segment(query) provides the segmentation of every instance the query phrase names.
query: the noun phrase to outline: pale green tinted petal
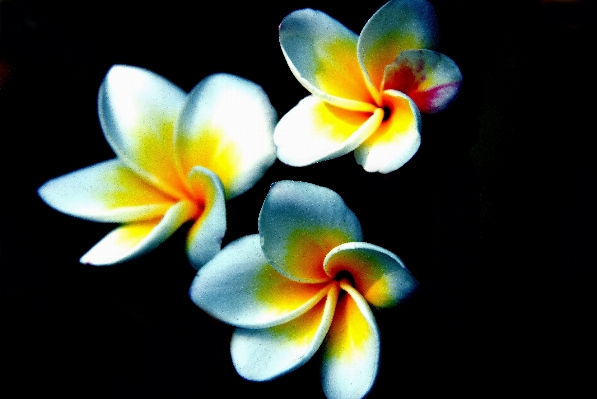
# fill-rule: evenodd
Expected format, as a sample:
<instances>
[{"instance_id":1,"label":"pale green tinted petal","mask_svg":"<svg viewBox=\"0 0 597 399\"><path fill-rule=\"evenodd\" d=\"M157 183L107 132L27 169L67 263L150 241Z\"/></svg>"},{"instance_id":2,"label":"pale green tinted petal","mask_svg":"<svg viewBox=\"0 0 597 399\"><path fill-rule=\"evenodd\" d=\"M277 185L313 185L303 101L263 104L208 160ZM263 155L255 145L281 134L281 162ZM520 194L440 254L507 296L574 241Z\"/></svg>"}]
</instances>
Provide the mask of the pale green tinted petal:
<instances>
[{"instance_id":1,"label":"pale green tinted petal","mask_svg":"<svg viewBox=\"0 0 597 399\"><path fill-rule=\"evenodd\" d=\"M274 268L287 277L296 281L314 283L331 280L322 267L326 254L335 247L346 242L361 241L362 235L359 221L337 193L324 187L302 182L282 181L273 184L265 200L259 216L259 232L264 253Z\"/></svg>"}]
</instances>

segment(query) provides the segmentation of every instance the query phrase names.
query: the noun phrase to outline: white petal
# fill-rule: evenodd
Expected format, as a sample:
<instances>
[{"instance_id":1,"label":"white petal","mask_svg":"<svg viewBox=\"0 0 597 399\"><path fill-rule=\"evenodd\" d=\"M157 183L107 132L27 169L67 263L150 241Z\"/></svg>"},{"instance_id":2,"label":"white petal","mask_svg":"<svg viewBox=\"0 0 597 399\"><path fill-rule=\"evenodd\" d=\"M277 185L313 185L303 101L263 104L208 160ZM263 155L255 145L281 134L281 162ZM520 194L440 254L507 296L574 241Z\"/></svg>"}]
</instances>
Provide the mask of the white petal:
<instances>
[{"instance_id":1,"label":"white petal","mask_svg":"<svg viewBox=\"0 0 597 399\"><path fill-rule=\"evenodd\" d=\"M182 174L186 176L193 166L203 166L216 173L224 186L227 198L231 198L244 192L256 183L275 160L275 149L272 136L276 118L275 111L261 87L249 81L233 75L217 74L206 78L191 91L176 127L175 138L175 146Z\"/></svg>"},{"instance_id":2,"label":"white petal","mask_svg":"<svg viewBox=\"0 0 597 399\"><path fill-rule=\"evenodd\" d=\"M390 65L386 66L382 85L384 90L391 89L400 91L410 97L415 103L420 111L424 113L434 113L445 109L456 96L462 80L462 75L458 67L453 60L443 54L430 50L408 50L402 51L395 61Z\"/></svg>"},{"instance_id":3,"label":"white petal","mask_svg":"<svg viewBox=\"0 0 597 399\"><path fill-rule=\"evenodd\" d=\"M224 190L220 181L217 175L208 169L196 165L191 171L188 178L189 186L200 212L199 216L189 231L187 238L187 254L192 265L197 269L206 263L216 255L220 250L222 240L226 230L226 214Z\"/></svg>"},{"instance_id":4,"label":"white petal","mask_svg":"<svg viewBox=\"0 0 597 399\"><path fill-rule=\"evenodd\" d=\"M384 105L390 110L391 114L372 135L367 138L354 152L356 161L368 172L389 173L401 167L414 156L420 145L420 113L413 101L407 96L395 90L388 90L383 93Z\"/></svg>"},{"instance_id":5,"label":"white petal","mask_svg":"<svg viewBox=\"0 0 597 399\"><path fill-rule=\"evenodd\" d=\"M373 89L380 90L385 68L394 61L401 51L413 49L432 49L437 41L437 19L432 5L426 0L392 0L380 8L368 21L361 32L358 43L358 57L361 67L368 77L367 81Z\"/></svg>"},{"instance_id":6,"label":"white petal","mask_svg":"<svg viewBox=\"0 0 597 399\"><path fill-rule=\"evenodd\" d=\"M333 321L325 341L324 346L322 373L322 382L324 393L328 399L340 399L363 398L371 388L377 375L379 361L380 343L378 329L373 315L367 303L357 291L345 283L341 282L341 288L347 292L339 298Z\"/></svg>"},{"instance_id":7,"label":"white petal","mask_svg":"<svg viewBox=\"0 0 597 399\"><path fill-rule=\"evenodd\" d=\"M73 216L95 221L106 222L126 222L153 219L163 216L169 208L175 204L176 200L147 183L125 166L119 160L115 159L97 164L48 181L39 189L38 193L45 202L52 207L62 212Z\"/></svg>"},{"instance_id":8,"label":"white petal","mask_svg":"<svg viewBox=\"0 0 597 399\"><path fill-rule=\"evenodd\" d=\"M328 252L336 246L346 242L361 241L362 235L359 221L337 193L327 188L308 183L291 181L281 181L272 185L261 210L258 224L264 252L274 268L287 277L296 281L314 283L329 281L330 277L324 272L323 263Z\"/></svg>"},{"instance_id":9,"label":"white petal","mask_svg":"<svg viewBox=\"0 0 597 399\"><path fill-rule=\"evenodd\" d=\"M308 312L284 324L266 329L235 329L231 342L231 353L233 363L238 373L243 377L250 380L261 381L272 379L295 369L307 362L315 353L320 346L331 324L338 295L338 285L335 281L330 283L330 288L326 300L322 300Z\"/></svg>"},{"instance_id":10,"label":"white petal","mask_svg":"<svg viewBox=\"0 0 597 399\"><path fill-rule=\"evenodd\" d=\"M100 88L98 96L98 110L101 124L106 138L120 159L130 168L150 182L177 198L184 198L186 191L183 181L180 177L176 168L173 140L174 125L182 109L186 95L181 89L157 74L141 68L122 65L116 65L109 70Z\"/></svg>"},{"instance_id":11,"label":"white petal","mask_svg":"<svg viewBox=\"0 0 597 399\"><path fill-rule=\"evenodd\" d=\"M262 252L258 235L250 235L232 242L220 252L197 273L190 290L190 296L194 303L212 316L235 326L249 328L264 328L282 324L303 314L317 304L329 291L327 284L305 284L292 281L283 276L269 265Z\"/></svg>"},{"instance_id":12,"label":"white petal","mask_svg":"<svg viewBox=\"0 0 597 399\"><path fill-rule=\"evenodd\" d=\"M80 259L81 263L96 265L108 265L125 261L151 251L169 237L179 227L185 222L196 216L197 208L193 203L186 201L181 201L170 208L162 219L127 224L115 229L93 247Z\"/></svg>"},{"instance_id":13,"label":"white petal","mask_svg":"<svg viewBox=\"0 0 597 399\"><path fill-rule=\"evenodd\" d=\"M333 106L314 96L308 96L282 118L276 127L274 135L278 158L284 163L294 166L303 166L341 156L352 151L356 148L378 128L383 118L383 112L382 108L377 108L374 113L353 111L347 110Z\"/></svg>"},{"instance_id":14,"label":"white petal","mask_svg":"<svg viewBox=\"0 0 597 399\"><path fill-rule=\"evenodd\" d=\"M284 56L291 70L300 83L313 94L330 103L346 109L372 112L375 108L375 102L366 85L357 57L357 35L323 12L309 9L304 9L293 12L284 18L280 26L280 42Z\"/></svg>"},{"instance_id":15,"label":"white petal","mask_svg":"<svg viewBox=\"0 0 597 399\"><path fill-rule=\"evenodd\" d=\"M418 287L418 282L406 268L400 259L391 252L375 245L361 242L355 242L340 245L328 253L324 262L324 268L329 275L334 277L343 271L349 272L354 281L356 290L371 304L377 307L387 307L395 305L410 295Z\"/></svg>"}]
</instances>

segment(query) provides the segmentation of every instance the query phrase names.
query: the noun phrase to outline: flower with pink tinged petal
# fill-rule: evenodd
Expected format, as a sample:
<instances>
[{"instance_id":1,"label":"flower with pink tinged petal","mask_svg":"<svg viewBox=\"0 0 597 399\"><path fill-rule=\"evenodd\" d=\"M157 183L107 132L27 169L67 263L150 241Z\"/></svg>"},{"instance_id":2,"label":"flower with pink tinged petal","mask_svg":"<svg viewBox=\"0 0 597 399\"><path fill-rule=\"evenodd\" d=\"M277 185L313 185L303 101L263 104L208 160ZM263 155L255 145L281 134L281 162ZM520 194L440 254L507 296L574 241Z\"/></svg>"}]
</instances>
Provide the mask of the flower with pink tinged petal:
<instances>
[{"instance_id":1,"label":"flower with pink tinged petal","mask_svg":"<svg viewBox=\"0 0 597 399\"><path fill-rule=\"evenodd\" d=\"M258 219L259 234L246 236L231 243L199 270L190 289L190 295L195 304L216 318L238 327L233 334L231 345L232 361L238 373L246 379L260 381L272 379L300 367L323 345L322 385L327 398L361 398L371 389L377 373L380 347L378 328L370 306L387 307L395 305L412 293L419 284L396 255L380 247L363 242L360 223L338 194L326 188L303 182L281 181L272 186L264 202Z\"/></svg>"},{"instance_id":2,"label":"flower with pink tinged petal","mask_svg":"<svg viewBox=\"0 0 597 399\"><path fill-rule=\"evenodd\" d=\"M108 265L127 260L154 249L187 221L194 221L187 237L187 255L197 268L208 261L219 251L226 228L225 200L239 195L254 185L275 160L275 149L272 134L276 116L267 96L258 85L236 76L224 74L209 75L188 94L161 76L142 68L119 65L110 68L100 88L98 98L99 117L106 139L117 155L116 159L109 160L48 181L39 190L39 195L51 207L73 216L100 222L122 223L80 258L83 264Z\"/></svg>"},{"instance_id":3,"label":"flower with pink tinged petal","mask_svg":"<svg viewBox=\"0 0 597 399\"><path fill-rule=\"evenodd\" d=\"M358 36L325 13L309 9L298 10L285 17L280 26L280 43L285 59L296 78L312 94L304 99L281 119L273 133L278 158L289 165L302 166L338 157L354 150L355 159L366 171L388 173L398 169L416 153L420 144L420 112L434 113L444 109L456 96L462 77L459 69L450 58L433 50L437 41L437 22L433 7L425 0L392 0L379 9L368 21Z\"/></svg>"}]
</instances>

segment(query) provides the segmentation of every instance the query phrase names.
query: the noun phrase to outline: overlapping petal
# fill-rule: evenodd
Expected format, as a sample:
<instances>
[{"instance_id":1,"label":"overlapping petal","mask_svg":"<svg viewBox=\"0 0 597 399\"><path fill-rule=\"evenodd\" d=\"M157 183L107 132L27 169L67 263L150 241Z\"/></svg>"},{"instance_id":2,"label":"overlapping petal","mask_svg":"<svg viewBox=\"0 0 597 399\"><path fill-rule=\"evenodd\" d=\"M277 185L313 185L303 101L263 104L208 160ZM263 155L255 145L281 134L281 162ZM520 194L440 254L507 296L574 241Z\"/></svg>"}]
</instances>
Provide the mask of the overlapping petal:
<instances>
[{"instance_id":1,"label":"overlapping petal","mask_svg":"<svg viewBox=\"0 0 597 399\"><path fill-rule=\"evenodd\" d=\"M120 159L132 170L168 194L180 198L186 196L186 189L177 172L176 167L173 141L174 125L182 109L186 97L186 93L164 78L145 69L117 64L110 69L100 87L98 98L98 110L101 124L106 138Z\"/></svg>"},{"instance_id":2,"label":"overlapping petal","mask_svg":"<svg viewBox=\"0 0 597 399\"><path fill-rule=\"evenodd\" d=\"M195 268L199 268L219 252L222 240L226 230L226 214L224 190L218 177L215 173L208 169L196 165L190 172L188 178L189 187L193 195L195 204L197 205L198 211L195 222L189 231L187 238L187 254L191 263Z\"/></svg>"},{"instance_id":3,"label":"overlapping petal","mask_svg":"<svg viewBox=\"0 0 597 399\"><path fill-rule=\"evenodd\" d=\"M275 129L274 136L278 158L285 163L295 166L304 166L320 161L334 158L353 151L357 147L378 128L383 118L383 110L378 108L373 113L348 110L334 106L314 96L308 96L282 118Z\"/></svg>"},{"instance_id":4,"label":"overlapping petal","mask_svg":"<svg viewBox=\"0 0 597 399\"><path fill-rule=\"evenodd\" d=\"M396 61L386 67L382 86L384 90L391 89L403 92L413 100L421 112L434 113L442 110L455 98L462 80L462 76L458 67L450 58L440 53L430 50L420 49L422 50L410 50L401 52Z\"/></svg>"},{"instance_id":5,"label":"overlapping petal","mask_svg":"<svg viewBox=\"0 0 597 399\"><path fill-rule=\"evenodd\" d=\"M325 341L324 346L322 373L322 383L324 391L328 399L339 399L362 398L371 389L378 371L380 344L378 329L373 315L365 299L352 287L346 282L341 282L340 284L345 293L339 298L333 321Z\"/></svg>"},{"instance_id":6,"label":"overlapping petal","mask_svg":"<svg viewBox=\"0 0 597 399\"><path fill-rule=\"evenodd\" d=\"M203 166L216 173L224 186L227 198L231 198L244 192L258 181L275 160L275 149L272 137L276 114L266 95L258 85L244 79L229 74L215 74L206 78L190 92L176 127L175 138L175 147L182 176L186 177L194 166Z\"/></svg>"},{"instance_id":7,"label":"overlapping petal","mask_svg":"<svg viewBox=\"0 0 597 399\"><path fill-rule=\"evenodd\" d=\"M303 9L289 14L282 22L279 29L280 42L283 53L293 73L299 81L312 93L332 104L346 109L372 112L375 108L373 99L366 86L357 57L357 35L323 12L309 9Z\"/></svg>"},{"instance_id":8,"label":"overlapping petal","mask_svg":"<svg viewBox=\"0 0 597 399\"><path fill-rule=\"evenodd\" d=\"M368 21L361 32L358 42L358 59L367 79L371 92L380 90L385 68L394 61L401 51L415 49L433 49L437 41L437 19L432 5L425 0L392 0L380 8Z\"/></svg>"},{"instance_id":9,"label":"overlapping petal","mask_svg":"<svg viewBox=\"0 0 597 399\"><path fill-rule=\"evenodd\" d=\"M335 247L345 242L361 241L362 235L359 221L337 193L324 187L302 182L282 181L272 185L261 210L258 223L262 247L265 255L275 269L290 279L301 282L314 283L329 281L329 277L322 268L326 254Z\"/></svg>"},{"instance_id":10,"label":"overlapping petal","mask_svg":"<svg viewBox=\"0 0 597 399\"><path fill-rule=\"evenodd\" d=\"M384 103L386 107L386 111L389 115L375 132L364 141L354 152L356 160L366 171L371 172L390 173L405 164L416 152L420 145L420 113L413 101L403 93L393 90L388 90L383 93Z\"/></svg>"},{"instance_id":11,"label":"overlapping petal","mask_svg":"<svg viewBox=\"0 0 597 399\"><path fill-rule=\"evenodd\" d=\"M266 95L260 87L239 77L223 74L212 75L199 84L189 95L164 78L146 69L117 64L110 69L100 87L98 98L98 112L105 137L119 158L89 167L49 181L39 189L39 194L48 205L70 215L96 221L126 223L110 233L81 258L82 263L105 265L127 260L155 248L185 222L196 219L187 237L187 253L194 267L201 267L219 251L226 228L225 199L233 197L252 187L276 158L272 135L276 114Z\"/></svg>"},{"instance_id":12,"label":"overlapping petal","mask_svg":"<svg viewBox=\"0 0 597 399\"><path fill-rule=\"evenodd\" d=\"M250 235L230 243L199 271L193 282L190 291L191 299L200 307L213 316L225 322L236 326L248 328L264 328L282 324L307 312L327 295L330 289L327 284L303 284L287 279L270 266L261 249L259 235Z\"/></svg>"},{"instance_id":13,"label":"overlapping petal","mask_svg":"<svg viewBox=\"0 0 597 399\"><path fill-rule=\"evenodd\" d=\"M416 280L393 253L374 245L361 242L360 223L336 193L326 188L303 182L283 181L272 185L259 215L259 235L246 236L228 245L198 272L190 291L190 296L196 304L215 317L237 327L230 342L233 365L241 376L252 381L265 381L292 371L309 360L323 343L324 347L322 374L323 389L328 398L361 398L369 392L376 377L379 360L379 332L368 302L377 307L393 306L410 294L418 284ZM344 241L355 236L355 241Z\"/></svg>"},{"instance_id":14,"label":"overlapping petal","mask_svg":"<svg viewBox=\"0 0 597 399\"><path fill-rule=\"evenodd\" d=\"M321 300L316 306L300 316L284 324L264 329L235 329L231 342L231 353L233 363L238 373L245 378L257 381L269 380L293 370L307 362L315 353L323 341L333 319L339 290L338 283L334 281L329 284L329 290L325 300Z\"/></svg>"},{"instance_id":15,"label":"overlapping petal","mask_svg":"<svg viewBox=\"0 0 597 399\"><path fill-rule=\"evenodd\" d=\"M163 216L169 208L176 204L176 199L169 196L141 179L117 159L113 159L91 166L48 181L37 192L47 204L64 213L85 219L102 222L127 222L153 219Z\"/></svg>"},{"instance_id":16,"label":"overlapping petal","mask_svg":"<svg viewBox=\"0 0 597 399\"><path fill-rule=\"evenodd\" d=\"M420 120L419 112L437 112L443 110L456 96L462 77L456 64L449 58L431 50L436 46L438 35L437 19L432 5L426 0L390 0L369 19L358 37L334 19L319 11L304 9L289 14L280 24L280 42L284 56L294 75L315 97L307 97L282 118L274 134L279 159L289 165L300 166L334 158L354 150L357 161L369 172L387 173L396 170L411 158L418 149L420 142L419 128ZM380 124L381 110L384 122ZM366 112L361 114L349 111Z\"/></svg>"},{"instance_id":17,"label":"overlapping petal","mask_svg":"<svg viewBox=\"0 0 597 399\"><path fill-rule=\"evenodd\" d=\"M170 208L161 219L130 223L117 228L101 240L81 258L80 263L96 265L107 265L128 260L154 249L176 231L183 223L197 216L198 210L194 203L187 201L180 201Z\"/></svg>"},{"instance_id":18,"label":"overlapping petal","mask_svg":"<svg viewBox=\"0 0 597 399\"><path fill-rule=\"evenodd\" d=\"M390 251L372 244L355 242L342 244L329 252L324 261L324 269L328 275L335 276L344 271L350 273L354 281L356 290L372 305L378 307L387 307L395 305L412 293L419 283L406 268L400 259Z\"/></svg>"}]
</instances>

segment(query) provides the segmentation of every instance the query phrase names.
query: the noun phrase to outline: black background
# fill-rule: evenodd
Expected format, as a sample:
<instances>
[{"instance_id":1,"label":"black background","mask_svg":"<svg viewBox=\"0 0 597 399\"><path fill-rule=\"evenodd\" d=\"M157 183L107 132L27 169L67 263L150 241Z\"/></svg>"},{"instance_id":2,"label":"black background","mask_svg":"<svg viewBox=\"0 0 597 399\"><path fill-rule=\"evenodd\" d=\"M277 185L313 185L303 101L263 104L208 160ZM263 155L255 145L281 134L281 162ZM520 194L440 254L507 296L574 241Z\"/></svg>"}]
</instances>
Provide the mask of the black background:
<instances>
[{"instance_id":1,"label":"black background","mask_svg":"<svg viewBox=\"0 0 597 399\"><path fill-rule=\"evenodd\" d=\"M224 243L257 231L257 214L271 182L286 179L308 181L337 190L361 221L366 240L396 252L425 288L400 308L375 312L383 339L380 371L370 397L410 397L433 393L483 396L488 392L548 393L563 388L568 394L588 386L594 336L596 265L596 172L593 139L595 78L592 57L597 12L591 2L434 1L440 25L440 51L455 60L465 77L458 100L444 113L423 117L422 145L415 157L399 170L387 175L369 174L356 164L352 154L302 169L276 163L253 189L227 203L228 229ZM37 188L49 179L113 157L98 122L96 104L98 86L112 64L138 65L160 74L187 91L210 73L230 72L262 85L281 117L308 93L289 71L278 45L277 26L285 15L298 8L321 9L357 33L384 0L353 3L326 1L286 1L275 4L224 1L209 3L170 0L152 5L144 1L76 1L0 0L0 137L2 144L2 193L0 259L1 390L9 397L58 394L64 397L173 398L249 395L265 398L286 395L321 397L318 356L298 370L269 383L247 382L237 375L230 361L229 344L232 328L207 316L188 299L187 292L195 273L184 255L184 227L151 254L111 268L80 265L77 259L115 226L69 218L45 205L36 194Z\"/></svg>"}]
</instances>

